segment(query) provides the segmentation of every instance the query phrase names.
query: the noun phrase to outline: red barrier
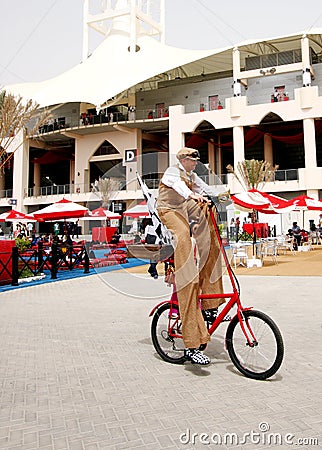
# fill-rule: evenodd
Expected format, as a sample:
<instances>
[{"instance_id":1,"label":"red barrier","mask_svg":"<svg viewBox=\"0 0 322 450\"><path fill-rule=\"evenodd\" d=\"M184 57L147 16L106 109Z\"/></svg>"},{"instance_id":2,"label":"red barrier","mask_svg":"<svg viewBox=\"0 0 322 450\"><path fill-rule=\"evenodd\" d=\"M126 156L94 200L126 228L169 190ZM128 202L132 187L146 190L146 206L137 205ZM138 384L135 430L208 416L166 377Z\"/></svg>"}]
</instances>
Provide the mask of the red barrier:
<instances>
[{"instance_id":1,"label":"red barrier","mask_svg":"<svg viewBox=\"0 0 322 450\"><path fill-rule=\"evenodd\" d=\"M109 243L114 233L117 229L116 227L94 227L92 230L92 241L97 242L104 242Z\"/></svg>"},{"instance_id":2,"label":"red barrier","mask_svg":"<svg viewBox=\"0 0 322 450\"><path fill-rule=\"evenodd\" d=\"M251 224L253 223L246 223L248 224L243 224L243 231L251 235L252 235L255 228L256 236L260 238L264 238L268 237L268 224L266 223L257 223Z\"/></svg>"},{"instance_id":3,"label":"red barrier","mask_svg":"<svg viewBox=\"0 0 322 450\"><path fill-rule=\"evenodd\" d=\"M12 281L12 258L11 260L12 254L12 248L16 245L15 240L0 240L0 285L6 284L10 284Z\"/></svg>"}]
</instances>

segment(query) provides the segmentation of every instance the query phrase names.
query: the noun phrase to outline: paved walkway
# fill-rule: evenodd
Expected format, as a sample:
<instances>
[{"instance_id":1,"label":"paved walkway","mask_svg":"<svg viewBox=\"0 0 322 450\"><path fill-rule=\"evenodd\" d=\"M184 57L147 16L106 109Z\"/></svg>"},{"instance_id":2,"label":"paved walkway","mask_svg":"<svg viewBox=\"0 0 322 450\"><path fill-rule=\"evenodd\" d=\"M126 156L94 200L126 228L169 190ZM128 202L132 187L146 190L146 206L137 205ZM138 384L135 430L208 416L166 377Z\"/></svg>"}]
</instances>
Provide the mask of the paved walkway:
<instances>
[{"instance_id":1,"label":"paved walkway","mask_svg":"<svg viewBox=\"0 0 322 450\"><path fill-rule=\"evenodd\" d=\"M1 336L0 363L0 449L88 450L109 449L267 449L314 449L322 446L321 389L322 277L240 277L243 303L267 312L276 320L284 336L286 351L284 363L276 376L268 381L261 382L248 379L236 372L223 347L224 324L206 351L214 362L205 369L187 363L183 366L169 365L158 358L151 343L149 311L162 295L166 295L168 290L162 280L151 280L144 274L138 276L128 273L112 272L104 275L95 275L4 292L0 296L0 332ZM216 445L220 439L225 440L224 433L231 433L222 444ZM246 443L242 443L243 433L248 433ZM297 445L299 439L306 439L305 445ZM274 439L282 441L282 445L274 445Z\"/></svg>"}]
</instances>

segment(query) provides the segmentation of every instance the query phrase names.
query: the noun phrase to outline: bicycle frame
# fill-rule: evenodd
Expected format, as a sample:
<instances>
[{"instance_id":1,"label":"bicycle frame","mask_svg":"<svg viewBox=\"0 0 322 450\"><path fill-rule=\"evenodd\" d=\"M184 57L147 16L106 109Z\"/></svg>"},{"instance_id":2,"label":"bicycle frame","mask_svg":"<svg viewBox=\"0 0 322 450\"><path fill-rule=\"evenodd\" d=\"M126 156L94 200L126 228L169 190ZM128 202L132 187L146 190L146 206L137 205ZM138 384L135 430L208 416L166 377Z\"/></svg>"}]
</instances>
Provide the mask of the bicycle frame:
<instances>
[{"instance_id":1,"label":"bicycle frame","mask_svg":"<svg viewBox=\"0 0 322 450\"><path fill-rule=\"evenodd\" d=\"M199 299L223 298L230 299L218 316L216 318L209 329L210 336L212 335L219 325L235 304L237 305L237 314L240 325L249 345L253 346L254 339L256 341L255 337L247 321L248 334L246 329L244 325L243 315L243 311L252 309L252 307L244 308L241 303L239 290L237 287L234 274L230 264L224 247L222 241L216 221L212 208L209 208L209 212L211 219L216 235L218 241L220 246L220 250L223 257L230 281L232 289L232 293L216 294L200 294Z\"/></svg>"},{"instance_id":2,"label":"bicycle frame","mask_svg":"<svg viewBox=\"0 0 322 450\"><path fill-rule=\"evenodd\" d=\"M234 274L230 264L223 244L212 208L209 208L209 212L211 219L220 247L220 251L224 261L230 281L233 292L216 294L199 294L199 300L205 299L224 298L229 300L212 324L208 331L210 335L212 335L226 316L235 305L237 306L237 316L242 330L249 346L254 346L257 342L248 322L244 320L243 312L252 309L252 307L244 308L241 303L239 290L237 287ZM179 315L176 319L173 315L173 310L179 311L178 299L176 292L176 288L174 283L173 290L170 301L170 310L168 328L168 336L180 338L183 337L175 331L178 327ZM164 304L169 302L169 299L156 305L150 312L149 316L152 316L159 307ZM171 324L171 319L175 318L175 322Z\"/></svg>"}]
</instances>

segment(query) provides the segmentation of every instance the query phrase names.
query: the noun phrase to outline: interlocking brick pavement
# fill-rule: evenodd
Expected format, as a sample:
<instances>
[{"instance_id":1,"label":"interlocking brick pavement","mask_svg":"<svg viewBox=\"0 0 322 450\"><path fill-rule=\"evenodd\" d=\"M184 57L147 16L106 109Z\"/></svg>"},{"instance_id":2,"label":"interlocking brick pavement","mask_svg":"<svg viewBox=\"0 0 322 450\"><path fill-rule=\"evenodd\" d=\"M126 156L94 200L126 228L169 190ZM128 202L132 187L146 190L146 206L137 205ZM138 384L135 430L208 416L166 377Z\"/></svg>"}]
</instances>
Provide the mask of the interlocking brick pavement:
<instances>
[{"instance_id":1,"label":"interlocking brick pavement","mask_svg":"<svg viewBox=\"0 0 322 450\"><path fill-rule=\"evenodd\" d=\"M285 340L285 359L279 372L269 380L263 382L247 379L235 370L223 346L223 339L226 325L222 325L206 351L212 359L212 365L202 368L187 363L183 366L167 364L158 358L151 343L149 310L160 300L151 298L150 292L165 294L163 281L137 278L127 273L112 273L104 277L97 275L4 292L0 297L0 332L1 338L0 359L0 449L84 450L157 449L201 449L205 448L236 449L314 449L322 446L321 386L322 290L322 277L265 277L255 276L239 277L243 303L267 312L278 324ZM226 433L236 433L239 441L207 445L200 442L201 433L207 433L210 439L215 432L222 436ZM270 445L263 440L270 433L284 435L292 432L295 436L293 444ZM271 430L261 434L261 441L240 443L244 433L258 432L265 423ZM130 286L133 295L138 289L139 297L125 295L109 286L110 277L125 286ZM305 445L295 445L298 438L317 438L320 445L306 441ZM194 444L191 433L197 433ZM191 437L186 444L188 429Z\"/></svg>"}]
</instances>

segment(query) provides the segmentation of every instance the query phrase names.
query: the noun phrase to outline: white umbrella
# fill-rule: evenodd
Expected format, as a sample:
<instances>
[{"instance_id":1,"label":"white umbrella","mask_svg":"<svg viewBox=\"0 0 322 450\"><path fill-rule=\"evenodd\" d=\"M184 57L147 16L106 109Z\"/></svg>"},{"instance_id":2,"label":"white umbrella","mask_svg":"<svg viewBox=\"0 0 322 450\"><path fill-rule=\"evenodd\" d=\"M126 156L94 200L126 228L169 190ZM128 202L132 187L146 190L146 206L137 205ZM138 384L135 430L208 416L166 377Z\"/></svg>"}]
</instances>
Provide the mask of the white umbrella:
<instances>
[{"instance_id":1,"label":"white umbrella","mask_svg":"<svg viewBox=\"0 0 322 450\"><path fill-rule=\"evenodd\" d=\"M251 189L246 192L243 192L239 194L231 195L231 200L240 208L247 211L258 211L262 213L269 214L280 214L292 211L293 207L290 205L288 200L284 199L273 194L269 194L255 189ZM253 236L253 256L255 255L256 233L255 229L256 227L254 214L252 214L252 224L251 228ZM247 227L245 225L243 228Z\"/></svg>"},{"instance_id":2,"label":"white umbrella","mask_svg":"<svg viewBox=\"0 0 322 450\"><path fill-rule=\"evenodd\" d=\"M34 212L33 215L36 219L40 219L46 221L57 220L61 219L65 220L71 218L80 218L86 215L89 209L85 207L73 202L66 199L63 199L50 205L44 208Z\"/></svg>"},{"instance_id":3,"label":"white umbrella","mask_svg":"<svg viewBox=\"0 0 322 450\"><path fill-rule=\"evenodd\" d=\"M270 214L288 212L292 211L294 209L288 200L284 199L273 194L270 194L256 190L257 189L252 189L245 192L238 194L231 195L231 199L233 203L237 205L241 208L248 211L251 210L255 210L266 214Z\"/></svg>"},{"instance_id":4,"label":"white umbrella","mask_svg":"<svg viewBox=\"0 0 322 450\"><path fill-rule=\"evenodd\" d=\"M294 206L294 210L302 210L304 211L309 210L322 211L322 201L318 200L315 199L305 195L300 195L290 200L290 203Z\"/></svg>"},{"instance_id":5,"label":"white umbrella","mask_svg":"<svg viewBox=\"0 0 322 450\"><path fill-rule=\"evenodd\" d=\"M302 211L302 220L303 224L302 228L305 228L305 224L304 215L306 211L321 211L322 213L322 201L318 200L317 200L306 195L300 195L290 200L289 202L292 206L294 211Z\"/></svg>"},{"instance_id":6,"label":"white umbrella","mask_svg":"<svg viewBox=\"0 0 322 450\"><path fill-rule=\"evenodd\" d=\"M116 219L120 219L121 217L122 216L118 214L105 209L101 207L98 208L92 211L90 211L83 217L81 217L82 220L89 221L96 220Z\"/></svg>"},{"instance_id":7,"label":"white umbrella","mask_svg":"<svg viewBox=\"0 0 322 450\"><path fill-rule=\"evenodd\" d=\"M0 222L10 222L14 221L25 222L36 222L37 220L36 218L31 215L26 214L13 209L8 211L1 214L0 215Z\"/></svg>"},{"instance_id":8,"label":"white umbrella","mask_svg":"<svg viewBox=\"0 0 322 450\"><path fill-rule=\"evenodd\" d=\"M123 216L126 216L134 218L141 218L148 217L150 216L148 208L146 201L143 201L137 205L127 210L123 213Z\"/></svg>"}]
</instances>

